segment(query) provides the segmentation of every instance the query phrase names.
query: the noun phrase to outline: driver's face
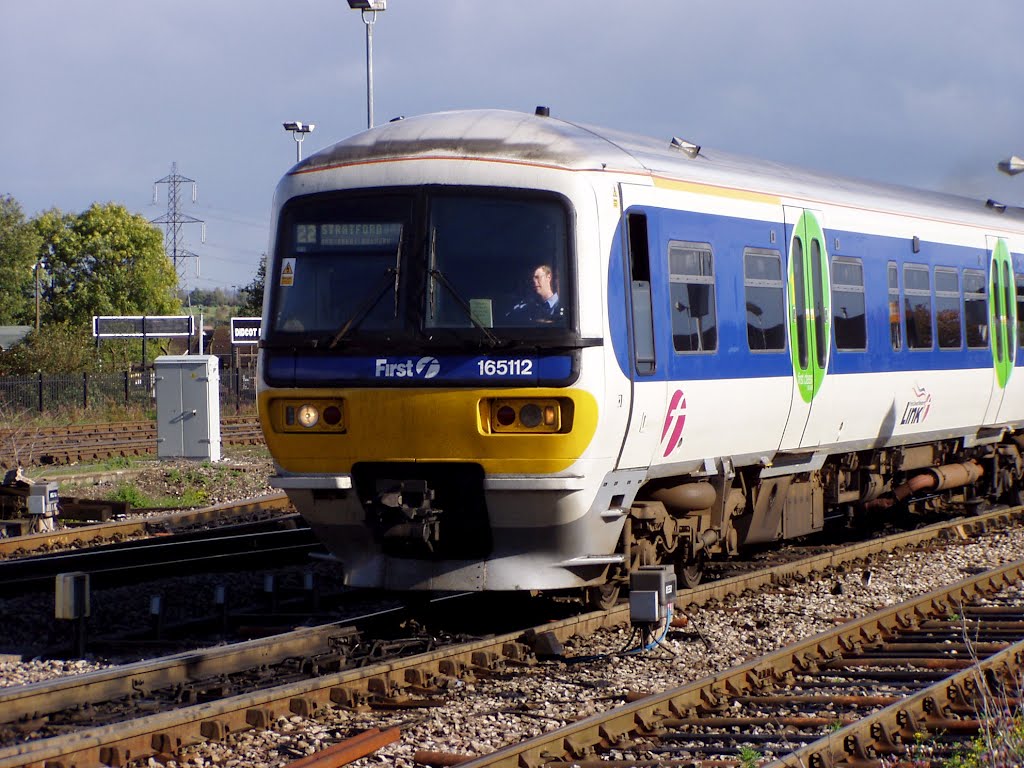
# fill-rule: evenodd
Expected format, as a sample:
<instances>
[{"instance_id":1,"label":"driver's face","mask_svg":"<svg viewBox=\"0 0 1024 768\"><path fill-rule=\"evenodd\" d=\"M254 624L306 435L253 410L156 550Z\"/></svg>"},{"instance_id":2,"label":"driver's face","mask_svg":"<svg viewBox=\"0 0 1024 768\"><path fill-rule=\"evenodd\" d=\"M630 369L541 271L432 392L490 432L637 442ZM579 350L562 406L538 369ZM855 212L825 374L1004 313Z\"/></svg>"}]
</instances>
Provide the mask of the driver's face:
<instances>
[{"instance_id":1,"label":"driver's face","mask_svg":"<svg viewBox=\"0 0 1024 768\"><path fill-rule=\"evenodd\" d=\"M551 284L551 276L547 271L542 268L537 268L533 275L533 284L535 292L543 299L547 299L552 295Z\"/></svg>"}]
</instances>

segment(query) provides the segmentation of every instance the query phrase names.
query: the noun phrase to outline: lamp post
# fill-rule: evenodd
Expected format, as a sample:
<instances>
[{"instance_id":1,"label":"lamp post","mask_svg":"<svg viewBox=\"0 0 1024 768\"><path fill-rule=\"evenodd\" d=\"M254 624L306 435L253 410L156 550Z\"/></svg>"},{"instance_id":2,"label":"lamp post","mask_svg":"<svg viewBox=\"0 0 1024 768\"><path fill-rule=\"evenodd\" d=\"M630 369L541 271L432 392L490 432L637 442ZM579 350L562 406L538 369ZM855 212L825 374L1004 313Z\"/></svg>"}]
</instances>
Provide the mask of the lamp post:
<instances>
[{"instance_id":1,"label":"lamp post","mask_svg":"<svg viewBox=\"0 0 1024 768\"><path fill-rule=\"evenodd\" d=\"M296 163L300 162L302 158L301 147L302 142L307 134L312 132L315 128L315 124L305 124L300 121L284 122L283 125L284 129L291 132L296 144Z\"/></svg>"},{"instance_id":2,"label":"lamp post","mask_svg":"<svg viewBox=\"0 0 1024 768\"><path fill-rule=\"evenodd\" d=\"M359 10L366 29L367 104L367 129L372 128L374 124L373 113L373 80L372 57L372 31L376 18L376 14L386 10L386 0L348 0L349 7L354 10Z\"/></svg>"},{"instance_id":3,"label":"lamp post","mask_svg":"<svg viewBox=\"0 0 1024 768\"><path fill-rule=\"evenodd\" d=\"M1011 176L1024 172L1024 159L1017 156L1012 156L1006 160L1000 161L997 166L1000 171Z\"/></svg>"}]
</instances>

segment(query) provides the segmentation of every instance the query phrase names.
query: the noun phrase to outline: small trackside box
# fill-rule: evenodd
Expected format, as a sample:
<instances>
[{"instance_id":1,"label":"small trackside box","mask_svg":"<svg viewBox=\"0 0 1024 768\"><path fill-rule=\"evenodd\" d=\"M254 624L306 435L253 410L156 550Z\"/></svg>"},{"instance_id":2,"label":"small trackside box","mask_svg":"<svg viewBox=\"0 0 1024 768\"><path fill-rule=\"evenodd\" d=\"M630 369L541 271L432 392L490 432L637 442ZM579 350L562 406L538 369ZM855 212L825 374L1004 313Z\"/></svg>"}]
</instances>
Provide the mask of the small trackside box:
<instances>
[{"instance_id":1,"label":"small trackside box","mask_svg":"<svg viewBox=\"0 0 1024 768\"><path fill-rule=\"evenodd\" d=\"M666 618L674 602L676 591L676 577L672 566L642 566L637 570L630 573L630 618L632 623L656 623Z\"/></svg>"}]
</instances>

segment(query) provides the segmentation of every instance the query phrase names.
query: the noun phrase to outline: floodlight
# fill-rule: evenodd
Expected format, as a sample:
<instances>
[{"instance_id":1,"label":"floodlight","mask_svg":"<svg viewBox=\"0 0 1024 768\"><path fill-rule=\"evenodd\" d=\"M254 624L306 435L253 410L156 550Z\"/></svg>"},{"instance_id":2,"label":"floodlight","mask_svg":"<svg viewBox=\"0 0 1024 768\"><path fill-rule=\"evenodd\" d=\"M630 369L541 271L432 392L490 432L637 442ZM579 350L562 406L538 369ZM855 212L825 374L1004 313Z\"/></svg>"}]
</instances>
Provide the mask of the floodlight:
<instances>
[{"instance_id":1,"label":"floodlight","mask_svg":"<svg viewBox=\"0 0 1024 768\"><path fill-rule=\"evenodd\" d=\"M284 129L291 132L296 144L296 162L301 161L301 144L304 139L306 134L310 133L315 129L315 125L310 123L306 124L300 121L283 122Z\"/></svg>"}]
</instances>

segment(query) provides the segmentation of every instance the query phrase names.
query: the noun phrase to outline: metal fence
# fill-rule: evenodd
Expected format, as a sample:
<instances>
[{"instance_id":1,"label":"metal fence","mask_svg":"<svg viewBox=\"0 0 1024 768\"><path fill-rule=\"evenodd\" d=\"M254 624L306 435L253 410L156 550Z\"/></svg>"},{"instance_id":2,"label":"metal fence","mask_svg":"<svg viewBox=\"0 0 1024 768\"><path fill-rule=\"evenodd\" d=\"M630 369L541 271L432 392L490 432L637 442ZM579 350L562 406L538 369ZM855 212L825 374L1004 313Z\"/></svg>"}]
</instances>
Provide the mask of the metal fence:
<instances>
[{"instance_id":1,"label":"metal fence","mask_svg":"<svg viewBox=\"0 0 1024 768\"><path fill-rule=\"evenodd\" d=\"M155 375L152 369L144 371L132 371L104 374L91 373L0 377L0 415L29 411L43 413L67 409L101 409L120 405L147 408L155 405ZM232 409L238 411L253 405L256 399L255 370L247 367L221 370L220 383L220 401L222 410Z\"/></svg>"}]
</instances>

